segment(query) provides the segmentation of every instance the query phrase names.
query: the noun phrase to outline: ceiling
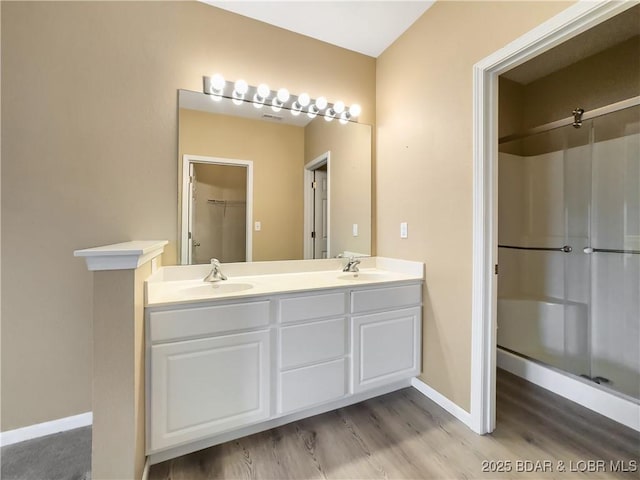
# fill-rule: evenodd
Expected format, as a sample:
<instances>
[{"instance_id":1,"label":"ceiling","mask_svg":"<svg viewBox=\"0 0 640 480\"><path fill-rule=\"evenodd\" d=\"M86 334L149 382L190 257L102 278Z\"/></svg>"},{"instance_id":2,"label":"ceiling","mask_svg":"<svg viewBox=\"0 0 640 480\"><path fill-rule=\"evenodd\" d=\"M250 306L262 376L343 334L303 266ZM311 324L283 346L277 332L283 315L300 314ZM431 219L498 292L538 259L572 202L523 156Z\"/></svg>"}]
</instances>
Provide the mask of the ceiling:
<instances>
[{"instance_id":1,"label":"ceiling","mask_svg":"<svg viewBox=\"0 0 640 480\"><path fill-rule=\"evenodd\" d=\"M373 57L377 57L413 24L435 1L425 0L404 1L400 0L372 1L349 0L335 1L236 1L200 0L204 3L341 47Z\"/></svg>"}]
</instances>

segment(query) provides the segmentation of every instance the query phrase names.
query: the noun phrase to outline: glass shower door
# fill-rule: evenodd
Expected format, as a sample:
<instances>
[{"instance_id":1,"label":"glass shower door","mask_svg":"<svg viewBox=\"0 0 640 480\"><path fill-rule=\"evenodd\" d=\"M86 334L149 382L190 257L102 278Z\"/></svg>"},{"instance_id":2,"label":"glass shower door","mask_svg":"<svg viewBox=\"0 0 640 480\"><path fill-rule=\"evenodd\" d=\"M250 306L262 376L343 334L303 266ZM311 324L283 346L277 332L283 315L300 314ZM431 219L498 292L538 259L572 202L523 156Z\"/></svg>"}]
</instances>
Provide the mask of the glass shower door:
<instances>
[{"instance_id":1,"label":"glass shower door","mask_svg":"<svg viewBox=\"0 0 640 480\"><path fill-rule=\"evenodd\" d=\"M580 128L569 125L501 144L499 159L499 251L500 275L498 285L498 343L500 347L575 375L584 377L612 391L640 399L640 107L636 106L583 122Z\"/></svg>"},{"instance_id":2,"label":"glass shower door","mask_svg":"<svg viewBox=\"0 0 640 480\"><path fill-rule=\"evenodd\" d=\"M591 263L589 257L582 252L582 246L588 244L591 233L591 225L590 218L592 197L591 193L593 125L592 121L584 121L579 129L570 124L560 130L565 142L563 153L564 243L572 248L563 258L565 275L564 280L563 312L564 322L564 349L563 370L586 377L590 377L591 324L590 319L591 293Z\"/></svg>"},{"instance_id":3,"label":"glass shower door","mask_svg":"<svg viewBox=\"0 0 640 480\"><path fill-rule=\"evenodd\" d=\"M593 122L593 154L591 240L584 245L584 253L590 260L593 274L591 289L592 302L591 317L591 376L593 380L616 391L640 399L640 107L636 106L596 118Z\"/></svg>"},{"instance_id":4,"label":"glass shower door","mask_svg":"<svg viewBox=\"0 0 640 480\"><path fill-rule=\"evenodd\" d=\"M576 375L589 374L589 305L590 283L589 261L576 246L588 241L591 173L590 126L589 122L578 130L570 125L533 135L500 145L499 168L499 260L500 267L498 311L498 346Z\"/></svg>"}]
</instances>

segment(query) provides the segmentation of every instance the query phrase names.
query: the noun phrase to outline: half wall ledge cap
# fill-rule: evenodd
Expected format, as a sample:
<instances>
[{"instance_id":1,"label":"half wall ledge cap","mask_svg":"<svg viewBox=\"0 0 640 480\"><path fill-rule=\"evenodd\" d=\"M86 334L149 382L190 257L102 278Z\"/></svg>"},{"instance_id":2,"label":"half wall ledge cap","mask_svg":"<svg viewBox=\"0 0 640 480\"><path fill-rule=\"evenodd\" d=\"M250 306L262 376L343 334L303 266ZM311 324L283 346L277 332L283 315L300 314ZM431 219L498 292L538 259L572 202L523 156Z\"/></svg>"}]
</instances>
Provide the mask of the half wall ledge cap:
<instances>
[{"instance_id":1,"label":"half wall ledge cap","mask_svg":"<svg viewBox=\"0 0 640 480\"><path fill-rule=\"evenodd\" d=\"M165 246L169 243L166 239L156 241L132 241L78 250L74 251L74 257L84 257L89 271L114 270L135 269L162 254Z\"/></svg>"}]
</instances>

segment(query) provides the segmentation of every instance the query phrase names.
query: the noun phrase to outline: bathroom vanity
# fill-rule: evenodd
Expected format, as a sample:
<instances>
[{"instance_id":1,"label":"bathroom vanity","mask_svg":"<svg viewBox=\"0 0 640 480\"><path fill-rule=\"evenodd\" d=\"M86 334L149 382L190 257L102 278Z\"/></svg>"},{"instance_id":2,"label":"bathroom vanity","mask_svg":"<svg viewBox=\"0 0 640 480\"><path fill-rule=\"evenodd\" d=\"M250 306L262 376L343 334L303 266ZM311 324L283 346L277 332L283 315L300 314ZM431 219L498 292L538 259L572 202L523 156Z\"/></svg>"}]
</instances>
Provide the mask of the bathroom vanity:
<instances>
[{"instance_id":1,"label":"bathroom vanity","mask_svg":"<svg viewBox=\"0 0 640 480\"><path fill-rule=\"evenodd\" d=\"M147 453L153 463L409 386L412 378L420 373L423 264L375 257L363 259L360 272L342 272L344 261L339 259L231 264L221 266L229 280L210 283L201 281L208 274L208 266L199 265L161 268L147 279L145 296Z\"/></svg>"}]
</instances>

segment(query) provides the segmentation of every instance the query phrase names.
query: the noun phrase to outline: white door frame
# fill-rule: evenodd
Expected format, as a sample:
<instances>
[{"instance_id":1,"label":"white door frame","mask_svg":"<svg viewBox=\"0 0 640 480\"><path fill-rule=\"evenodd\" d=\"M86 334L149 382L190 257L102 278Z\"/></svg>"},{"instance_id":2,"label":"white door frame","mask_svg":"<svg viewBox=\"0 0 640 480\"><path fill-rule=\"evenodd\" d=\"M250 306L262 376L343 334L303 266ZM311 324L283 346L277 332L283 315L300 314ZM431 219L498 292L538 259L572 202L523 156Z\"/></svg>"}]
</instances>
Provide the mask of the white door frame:
<instances>
[{"instance_id":1,"label":"white door frame","mask_svg":"<svg viewBox=\"0 0 640 480\"><path fill-rule=\"evenodd\" d=\"M314 215L313 206L313 197L314 193L311 185L314 179L313 171L326 164L327 166L327 256L329 259L331 254L330 243L330 235L331 229L330 225L331 211L331 175L330 162L331 152L327 151L305 164L304 169L304 188L303 186L304 197L304 259L313 259L313 244L311 236Z\"/></svg>"},{"instance_id":2,"label":"white door frame","mask_svg":"<svg viewBox=\"0 0 640 480\"><path fill-rule=\"evenodd\" d=\"M498 124L498 76L637 4L633 1L591 0L581 0L552 18L476 64L473 68L473 264L472 310L471 378L471 429L480 434L492 432L495 426L496 327L497 281L493 266L497 264Z\"/></svg>"},{"instance_id":3,"label":"white door frame","mask_svg":"<svg viewBox=\"0 0 640 480\"><path fill-rule=\"evenodd\" d=\"M181 225L180 229L181 251L180 263L185 266L188 262L190 241L188 237L189 213L189 207L190 203L189 194L189 170L191 164L198 163L245 167L247 171L246 196L246 262L252 261L252 234L253 186L253 161L185 154L182 160L182 189L181 212Z\"/></svg>"}]
</instances>

